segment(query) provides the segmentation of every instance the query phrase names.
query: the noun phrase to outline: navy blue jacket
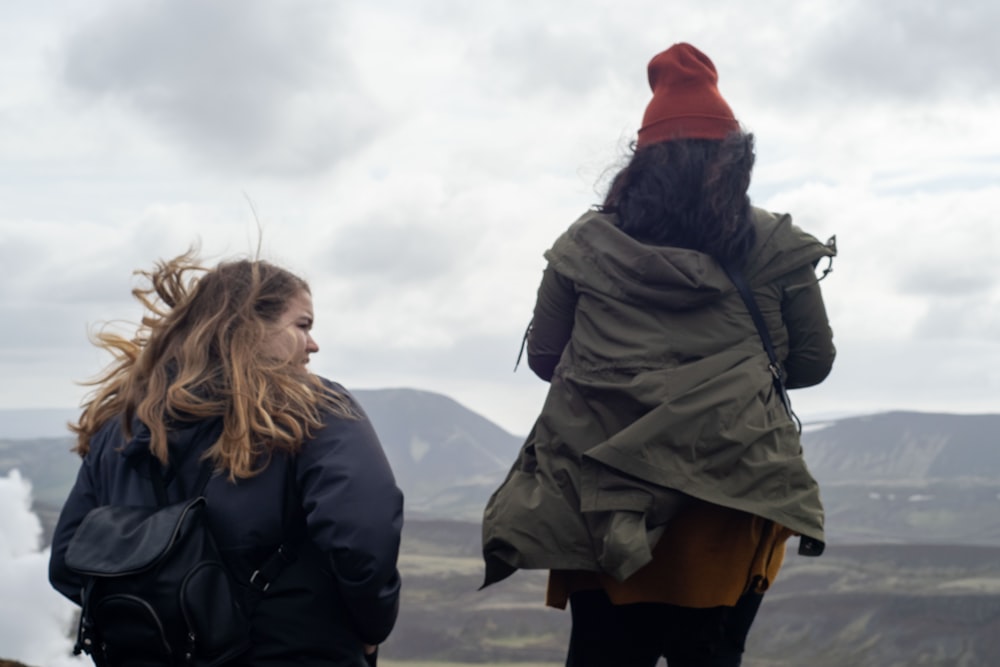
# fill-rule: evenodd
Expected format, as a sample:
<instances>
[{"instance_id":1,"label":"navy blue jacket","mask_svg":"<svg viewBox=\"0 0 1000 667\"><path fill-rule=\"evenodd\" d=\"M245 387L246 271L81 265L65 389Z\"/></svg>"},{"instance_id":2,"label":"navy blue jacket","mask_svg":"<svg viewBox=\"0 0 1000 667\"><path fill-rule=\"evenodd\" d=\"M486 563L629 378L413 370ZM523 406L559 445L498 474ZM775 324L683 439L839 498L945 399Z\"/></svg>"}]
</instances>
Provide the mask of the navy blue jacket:
<instances>
[{"instance_id":1,"label":"navy blue jacket","mask_svg":"<svg viewBox=\"0 0 1000 667\"><path fill-rule=\"evenodd\" d=\"M281 574L258 605L251 620L254 648L237 662L241 665L365 665L362 643L378 644L388 636L397 617L400 587L397 559L403 518L403 498L376 435L367 417L355 402L360 419L347 419L328 415L322 429L292 457L276 451L263 473L231 483L225 475L214 475L205 488L210 523L217 543L240 581L248 581L249 574L293 534L307 532L309 538L298 548L299 558ZM148 430L139 423L130 442L123 438L120 420L111 420L95 435L59 519L53 538L49 576L54 588L79 604L81 580L64 565L69 541L88 510L105 505L155 506L156 502L149 471ZM166 487L169 503L182 501L196 484L201 455L221 433L221 420L205 420L170 431L170 470ZM291 508L283 507L289 499L295 500ZM333 386L353 401L343 388ZM294 478L294 489L287 488Z\"/></svg>"}]
</instances>

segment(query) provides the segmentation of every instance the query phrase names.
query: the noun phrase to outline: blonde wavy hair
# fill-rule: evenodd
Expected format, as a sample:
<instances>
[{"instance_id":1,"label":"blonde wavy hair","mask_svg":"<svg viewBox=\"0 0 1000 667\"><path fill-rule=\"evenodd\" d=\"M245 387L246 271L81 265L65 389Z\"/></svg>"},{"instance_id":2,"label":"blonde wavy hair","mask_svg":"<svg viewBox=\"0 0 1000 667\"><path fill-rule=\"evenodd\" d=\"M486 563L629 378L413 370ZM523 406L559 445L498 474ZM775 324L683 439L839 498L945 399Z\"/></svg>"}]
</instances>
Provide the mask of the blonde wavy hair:
<instances>
[{"instance_id":1,"label":"blonde wavy hair","mask_svg":"<svg viewBox=\"0 0 1000 667\"><path fill-rule=\"evenodd\" d=\"M291 361L260 354L262 348L275 334L274 326L293 298L310 289L306 282L288 271L262 260L225 261L211 270L200 265L195 248L173 259L158 262L152 271L135 271L150 284L131 291L147 311L131 340L104 329L92 337L94 344L111 353L115 360L94 380L84 384L96 387L85 402L78 422L69 426L77 436L76 452L83 456L89 451L91 438L111 419L120 418L126 439L132 437L133 420L137 418L151 430L150 452L166 465L168 461L168 433L172 424L222 417L223 430L219 438L205 453L217 470L227 471L230 479L251 477L266 467L275 448L294 452L323 425L324 412L347 418L357 417L349 400Z\"/></svg>"}]
</instances>

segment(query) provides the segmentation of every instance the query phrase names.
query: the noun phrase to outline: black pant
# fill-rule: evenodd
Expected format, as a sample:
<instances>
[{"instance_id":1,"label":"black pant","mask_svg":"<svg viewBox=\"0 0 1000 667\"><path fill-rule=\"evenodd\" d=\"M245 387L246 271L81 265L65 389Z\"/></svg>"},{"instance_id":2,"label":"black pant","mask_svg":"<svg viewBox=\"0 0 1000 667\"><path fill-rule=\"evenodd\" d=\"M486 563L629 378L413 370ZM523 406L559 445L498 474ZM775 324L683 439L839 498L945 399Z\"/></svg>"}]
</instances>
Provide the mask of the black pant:
<instances>
[{"instance_id":1,"label":"black pant","mask_svg":"<svg viewBox=\"0 0 1000 667\"><path fill-rule=\"evenodd\" d=\"M653 603L613 605L604 592L595 590L573 593L570 598L572 625L566 667L653 667L661 656L666 658L669 667L736 667L740 665L746 638L762 599L762 595L749 593L741 597L735 607L720 607L700 609Z\"/></svg>"}]
</instances>

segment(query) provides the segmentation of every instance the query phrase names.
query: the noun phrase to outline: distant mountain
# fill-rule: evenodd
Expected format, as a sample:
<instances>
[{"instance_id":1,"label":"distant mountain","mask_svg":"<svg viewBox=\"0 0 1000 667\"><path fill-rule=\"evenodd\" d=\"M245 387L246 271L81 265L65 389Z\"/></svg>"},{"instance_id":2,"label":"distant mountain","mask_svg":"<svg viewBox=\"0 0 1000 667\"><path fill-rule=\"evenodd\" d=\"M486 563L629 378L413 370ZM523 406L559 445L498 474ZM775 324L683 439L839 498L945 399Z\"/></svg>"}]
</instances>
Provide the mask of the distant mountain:
<instances>
[{"instance_id":1,"label":"distant mountain","mask_svg":"<svg viewBox=\"0 0 1000 667\"><path fill-rule=\"evenodd\" d=\"M891 412L866 416L847 418L808 427L803 437L803 444L810 467L817 479L829 483L873 481L923 481L949 479L1000 479L1000 414L974 415L940 414L912 412Z\"/></svg>"},{"instance_id":2,"label":"distant mountain","mask_svg":"<svg viewBox=\"0 0 1000 667\"><path fill-rule=\"evenodd\" d=\"M405 492L408 516L479 520L488 497L503 478L516 455L522 440L450 398L436 393L411 389L353 390L375 427L400 486ZM47 525L68 492L80 460L68 452L74 442L64 424L77 415L72 410L0 410L0 474L16 466L33 482L37 509ZM53 437L30 436L39 433Z\"/></svg>"},{"instance_id":3,"label":"distant mountain","mask_svg":"<svg viewBox=\"0 0 1000 667\"><path fill-rule=\"evenodd\" d=\"M827 514L827 535L832 543L912 543L917 542L1000 545L1000 415L965 415L906 412L892 412L809 425L802 438L805 457L820 485Z\"/></svg>"},{"instance_id":4,"label":"distant mountain","mask_svg":"<svg viewBox=\"0 0 1000 667\"><path fill-rule=\"evenodd\" d=\"M416 515L479 520L488 497L503 478L514 459L523 439L510 434L495 424L444 395L411 389L387 389L383 390L358 390L352 392L368 414L379 436L400 486L406 492L408 513Z\"/></svg>"},{"instance_id":5,"label":"distant mountain","mask_svg":"<svg viewBox=\"0 0 1000 667\"><path fill-rule=\"evenodd\" d=\"M946 543L1000 545L1000 415L963 415L893 412L807 424L803 439L804 456L820 483L827 514L827 530L830 543ZM443 395L411 389L360 390L354 393L372 420L406 498L408 517L478 521L487 499L506 474L523 440ZM72 483L79 460L68 452L73 438L9 437L3 433L48 432L66 421L68 414L57 411L1 411L0 416L0 474L16 466L34 483L37 509L47 526Z\"/></svg>"}]
</instances>

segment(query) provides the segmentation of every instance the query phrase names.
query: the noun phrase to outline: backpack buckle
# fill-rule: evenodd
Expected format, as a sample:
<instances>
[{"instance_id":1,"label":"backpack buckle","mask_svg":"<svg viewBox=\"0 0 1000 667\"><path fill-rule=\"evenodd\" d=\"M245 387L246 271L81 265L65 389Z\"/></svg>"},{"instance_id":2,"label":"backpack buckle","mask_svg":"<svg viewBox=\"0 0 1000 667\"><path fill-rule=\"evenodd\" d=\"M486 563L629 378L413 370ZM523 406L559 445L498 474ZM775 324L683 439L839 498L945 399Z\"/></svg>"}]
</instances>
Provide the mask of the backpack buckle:
<instances>
[{"instance_id":1,"label":"backpack buckle","mask_svg":"<svg viewBox=\"0 0 1000 667\"><path fill-rule=\"evenodd\" d=\"M250 584L260 592L265 592L271 587L271 581L264 575L260 569L256 569L252 574L250 578Z\"/></svg>"},{"instance_id":2,"label":"backpack buckle","mask_svg":"<svg viewBox=\"0 0 1000 667\"><path fill-rule=\"evenodd\" d=\"M257 591L262 593L267 591L274 579L281 574L284 568L295 561L295 554L292 552L283 544L257 569L253 573L250 579L250 583Z\"/></svg>"}]
</instances>

